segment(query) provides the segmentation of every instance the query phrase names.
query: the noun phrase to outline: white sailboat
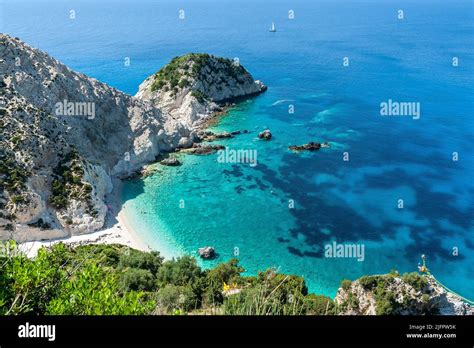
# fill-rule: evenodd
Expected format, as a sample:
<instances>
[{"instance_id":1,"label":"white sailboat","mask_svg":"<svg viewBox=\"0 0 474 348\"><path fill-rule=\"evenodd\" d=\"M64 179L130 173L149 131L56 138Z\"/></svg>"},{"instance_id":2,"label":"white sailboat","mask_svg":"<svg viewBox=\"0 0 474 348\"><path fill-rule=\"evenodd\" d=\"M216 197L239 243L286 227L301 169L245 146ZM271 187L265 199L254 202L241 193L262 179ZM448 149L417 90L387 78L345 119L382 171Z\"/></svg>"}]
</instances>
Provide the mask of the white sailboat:
<instances>
[{"instance_id":1,"label":"white sailboat","mask_svg":"<svg viewBox=\"0 0 474 348\"><path fill-rule=\"evenodd\" d=\"M276 32L276 28L274 22L272 22L271 28L268 30L271 32Z\"/></svg>"}]
</instances>

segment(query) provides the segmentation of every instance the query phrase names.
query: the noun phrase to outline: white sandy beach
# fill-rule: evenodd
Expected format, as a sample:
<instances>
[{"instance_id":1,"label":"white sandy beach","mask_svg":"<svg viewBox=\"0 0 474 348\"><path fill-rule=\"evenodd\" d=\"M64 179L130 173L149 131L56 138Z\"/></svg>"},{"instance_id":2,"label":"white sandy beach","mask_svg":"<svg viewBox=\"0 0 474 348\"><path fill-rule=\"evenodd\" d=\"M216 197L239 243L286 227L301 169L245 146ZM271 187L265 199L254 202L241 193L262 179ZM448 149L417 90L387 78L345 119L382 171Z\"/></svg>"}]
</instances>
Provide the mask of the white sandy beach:
<instances>
[{"instance_id":1,"label":"white sandy beach","mask_svg":"<svg viewBox=\"0 0 474 348\"><path fill-rule=\"evenodd\" d=\"M111 212L107 218L105 228L100 231L88 234L72 236L67 238L61 238L44 241L38 241L24 242L19 245L19 249L28 255L28 257L35 257L39 249L44 246L48 247L57 243L62 242L66 244L74 246L88 244L120 244L128 246L132 248L144 251L149 251L152 249L144 243L135 233L131 227L122 208L120 196L121 188L121 182L117 178L114 182L114 190L107 198L108 205Z\"/></svg>"}]
</instances>

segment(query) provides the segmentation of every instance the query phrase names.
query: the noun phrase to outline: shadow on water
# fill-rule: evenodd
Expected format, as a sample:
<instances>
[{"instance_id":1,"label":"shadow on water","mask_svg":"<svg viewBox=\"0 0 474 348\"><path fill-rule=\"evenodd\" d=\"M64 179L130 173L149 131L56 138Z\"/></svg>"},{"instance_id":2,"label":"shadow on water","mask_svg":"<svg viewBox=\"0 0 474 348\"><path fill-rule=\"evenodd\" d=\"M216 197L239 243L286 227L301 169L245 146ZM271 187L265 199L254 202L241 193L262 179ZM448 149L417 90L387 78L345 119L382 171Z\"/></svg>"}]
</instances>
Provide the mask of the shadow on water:
<instances>
[{"instance_id":1,"label":"shadow on water","mask_svg":"<svg viewBox=\"0 0 474 348\"><path fill-rule=\"evenodd\" d=\"M133 201L137 197L145 192L144 188L145 186L144 180L140 178L136 178L134 179L125 179L121 180L120 187L120 192L113 192L112 195L116 195L119 197L118 202L118 206L108 205L108 210L106 218L106 226L113 226L118 223L117 215L122 207L129 201ZM115 187L114 190L118 190Z\"/></svg>"},{"instance_id":2,"label":"shadow on water","mask_svg":"<svg viewBox=\"0 0 474 348\"><path fill-rule=\"evenodd\" d=\"M256 168L263 173L263 180L284 192L297 203L296 209L290 209L290 213L295 217L296 226L288 232L294 240L300 240L303 235L305 243L311 250L302 250L292 246L286 247L290 253L299 257L307 256L319 258L323 257L321 246L334 240L347 243L363 240L380 241L387 238L396 239L398 230L404 226L410 226L410 236L413 241L407 245L403 251L405 258L414 259L423 251L429 251L430 257L449 260L452 251L443 246L443 237L454 236L459 233L435 223L438 219L446 219L464 231L470 228L471 220L468 212L463 212L447 206L457 197L453 194L433 192L429 184L412 177L408 172L402 169L395 169L374 174L364 175L364 187L352 187L348 184L332 183L324 183L317 186L311 180L315 174L322 172L321 162L312 160L313 157L303 159L297 154L287 154L283 156L282 165L276 171L261 163ZM382 220L381 226L375 226L366 218L357 212L357 208L348 204L329 204L325 199L331 188L342 188L343 192L359 194L365 189L382 188L386 190L394 189L399 186L406 186L415 189L417 202L409 211L415 215L415 221L390 221ZM323 170L338 176L338 165L330 164ZM429 221L429 226L420 227L413 223L424 220ZM288 243L289 239L277 238L282 243ZM474 243L466 243L467 247L472 248ZM321 156L323 153L314 153L313 156ZM339 179L343 180L345 176L339 174ZM331 233L327 233L324 229L330 229ZM460 254L460 260L465 258Z\"/></svg>"}]
</instances>

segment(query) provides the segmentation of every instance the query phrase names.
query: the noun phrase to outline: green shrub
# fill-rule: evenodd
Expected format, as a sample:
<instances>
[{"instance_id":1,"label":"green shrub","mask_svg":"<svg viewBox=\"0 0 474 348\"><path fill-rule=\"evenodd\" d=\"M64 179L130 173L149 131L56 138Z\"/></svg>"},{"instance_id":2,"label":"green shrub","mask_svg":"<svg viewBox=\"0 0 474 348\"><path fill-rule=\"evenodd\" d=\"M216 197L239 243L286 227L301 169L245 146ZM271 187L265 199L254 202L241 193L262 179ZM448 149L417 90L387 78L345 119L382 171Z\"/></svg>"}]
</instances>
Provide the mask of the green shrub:
<instances>
[{"instance_id":1,"label":"green shrub","mask_svg":"<svg viewBox=\"0 0 474 348\"><path fill-rule=\"evenodd\" d=\"M399 304L395 301L395 296L392 292L388 291L377 291L375 295L376 303L376 314L379 315L389 315L394 314L395 310L399 308Z\"/></svg>"},{"instance_id":2,"label":"green shrub","mask_svg":"<svg viewBox=\"0 0 474 348\"><path fill-rule=\"evenodd\" d=\"M275 273L272 269L265 272L260 272L255 281L254 285L245 287L239 294L231 295L224 299L224 314L247 315L297 315L304 314L306 310L304 300L307 293L307 288L303 278L293 275L287 275Z\"/></svg>"},{"instance_id":3,"label":"green shrub","mask_svg":"<svg viewBox=\"0 0 474 348\"><path fill-rule=\"evenodd\" d=\"M425 277L415 272L411 272L413 273L404 273L402 277L403 281L410 285L417 291L422 291L428 283Z\"/></svg>"},{"instance_id":4,"label":"green shrub","mask_svg":"<svg viewBox=\"0 0 474 348\"><path fill-rule=\"evenodd\" d=\"M179 82L178 87L182 89L183 88L188 86L189 85L189 81L185 78L182 78Z\"/></svg>"},{"instance_id":5,"label":"green shrub","mask_svg":"<svg viewBox=\"0 0 474 348\"><path fill-rule=\"evenodd\" d=\"M21 138L21 136L19 135L15 135L17 136L14 136L10 139L13 144L16 145L20 142Z\"/></svg>"},{"instance_id":6,"label":"green shrub","mask_svg":"<svg viewBox=\"0 0 474 348\"><path fill-rule=\"evenodd\" d=\"M206 272L206 278L205 280L206 284L205 299L206 303L214 305L222 303L224 299L222 292L224 283L231 285L239 285L243 286L245 282L243 278L239 275L245 270L238 265L238 259L231 259L230 261L218 265L214 268Z\"/></svg>"},{"instance_id":7,"label":"green shrub","mask_svg":"<svg viewBox=\"0 0 474 348\"><path fill-rule=\"evenodd\" d=\"M164 262L158 253L143 252L118 245L85 245L74 248L59 243L48 249L42 248L35 259L30 259L9 246L13 253L0 253L0 314L63 314L67 315L140 314L182 314L197 310L201 313L206 313L210 310L223 314L237 315L334 315L339 311L335 303L328 297L313 294L309 294L303 278L293 275L278 274L273 270L262 271L255 277L247 277L240 275L244 270L235 258L204 272L198 267L194 258L187 256ZM376 313L380 315L398 314L401 308L409 307L411 302L405 295L404 303L397 303L395 294L389 288L396 275L361 277L361 283L374 295ZM422 295L422 314L436 314L437 310L431 302L429 295ZM405 281L421 287L425 279L417 274L404 274ZM340 309L359 308L358 300L352 293ZM231 291L222 292L224 283L231 285ZM350 281L344 280L340 285L349 290Z\"/></svg>"},{"instance_id":8,"label":"green shrub","mask_svg":"<svg viewBox=\"0 0 474 348\"><path fill-rule=\"evenodd\" d=\"M369 290L373 289L377 284L379 280L380 277L378 276L364 276L360 278L359 277L359 282L364 289Z\"/></svg>"},{"instance_id":9,"label":"green shrub","mask_svg":"<svg viewBox=\"0 0 474 348\"><path fill-rule=\"evenodd\" d=\"M121 286L124 291L128 291L132 290L139 291L150 291L154 290L156 286L155 282L155 278L149 270L143 269L134 268L130 268L123 271L120 277L120 282Z\"/></svg>"},{"instance_id":10,"label":"green shrub","mask_svg":"<svg viewBox=\"0 0 474 348\"><path fill-rule=\"evenodd\" d=\"M90 262L93 262L105 267L110 267L114 268L118 267L119 261L122 254L125 253L128 248L128 247L121 245L93 244L95 245L81 245L69 250L70 257L75 259L77 258L86 260L90 260Z\"/></svg>"},{"instance_id":11,"label":"green shrub","mask_svg":"<svg viewBox=\"0 0 474 348\"><path fill-rule=\"evenodd\" d=\"M335 304L333 300L325 296L312 294L308 294L305 299L306 314L311 315L331 315L335 314Z\"/></svg>"},{"instance_id":12,"label":"green shrub","mask_svg":"<svg viewBox=\"0 0 474 348\"><path fill-rule=\"evenodd\" d=\"M89 183L83 182L84 171L83 167L83 163L78 152L76 150L72 150L61 159L57 166L53 169L54 177L51 186L51 195L49 198L49 204L57 209L66 209L71 199L81 200L87 204L87 212L93 216L93 205L91 201L91 193L93 189Z\"/></svg>"},{"instance_id":13,"label":"green shrub","mask_svg":"<svg viewBox=\"0 0 474 348\"><path fill-rule=\"evenodd\" d=\"M16 161L15 157L14 152L5 148L0 147L0 190L5 189L11 194L21 194L26 187L26 182L29 176L30 176L30 172Z\"/></svg>"},{"instance_id":14,"label":"green shrub","mask_svg":"<svg viewBox=\"0 0 474 348\"><path fill-rule=\"evenodd\" d=\"M150 313L154 307L154 303L142 300L143 293L132 291L123 293L119 287L119 283L114 272L97 264L94 253L74 250L59 242L49 249L41 248L35 259L29 259L15 248L9 248L14 251L8 255L0 254L0 261L2 265L0 269L0 314L60 314L89 315L120 314L141 314Z\"/></svg>"},{"instance_id":15,"label":"green shrub","mask_svg":"<svg viewBox=\"0 0 474 348\"><path fill-rule=\"evenodd\" d=\"M87 264L71 281L64 282L58 291L58 296L50 301L46 310L49 314L72 315L131 315L146 314L153 310L154 303L150 301L145 302L141 300L143 293L133 291L121 292L115 274L106 272L96 265Z\"/></svg>"},{"instance_id":16,"label":"green shrub","mask_svg":"<svg viewBox=\"0 0 474 348\"><path fill-rule=\"evenodd\" d=\"M12 197L11 200L14 204L22 204L27 202L27 200L24 196L20 195L16 195Z\"/></svg>"},{"instance_id":17,"label":"green shrub","mask_svg":"<svg viewBox=\"0 0 474 348\"><path fill-rule=\"evenodd\" d=\"M179 57L175 57L166 65L155 74L153 82L151 86L151 91L156 91L162 89L165 91L173 90L175 94L181 89L190 85L190 79L198 79L203 77L203 68L206 66L210 68L212 66L208 63L212 57L223 65L224 73L240 82L239 77L247 71L240 65L236 66L231 60L212 56L208 54L191 53ZM205 101L206 97L202 92L194 90L196 99L201 103ZM217 71L211 71L211 75L217 73Z\"/></svg>"},{"instance_id":18,"label":"green shrub","mask_svg":"<svg viewBox=\"0 0 474 348\"><path fill-rule=\"evenodd\" d=\"M157 279L157 286L162 287L168 284L179 286L189 285L195 283L202 275L201 269L198 267L195 259L187 255L182 257L168 261L164 262L158 271L156 275Z\"/></svg>"},{"instance_id":19,"label":"green shrub","mask_svg":"<svg viewBox=\"0 0 474 348\"><path fill-rule=\"evenodd\" d=\"M358 298L352 293L349 293L348 302L348 306L353 309L357 309L359 306L359 302Z\"/></svg>"},{"instance_id":20,"label":"green shrub","mask_svg":"<svg viewBox=\"0 0 474 348\"><path fill-rule=\"evenodd\" d=\"M129 249L121 255L118 267L123 268L136 268L150 271L151 275L155 275L162 264L163 259L158 252L144 252L137 250Z\"/></svg>"},{"instance_id":21,"label":"green shrub","mask_svg":"<svg viewBox=\"0 0 474 348\"><path fill-rule=\"evenodd\" d=\"M270 284L258 284L255 286L242 289L239 293L225 297L223 304L223 310L225 315L303 315L306 311L305 297L299 292L290 293L286 296L281 296L276 287L269 287Z\"/></svg>"},{"instance_id":22,"label":"green shrub","mask_svg":"<svg viewBox=\"0 0 474 348\"><path fill-rule=\"evenodd\" d=\"M196 99L199 103L203 103L205 102L207 98L205 94L198 90L195 90L191 92L191 95L196 98Z\"/></svg>"},{"instance_id":23,"label":"green shrub","mask_svg":"<svg viewBox=\"0 0 474 348\"><path fill-rule=\"evenodd\" d=\"M351 286L352 282L352 281L345 279L341 282L341 287L346 291L348 291Z\"/></svg>"},{"instance_id":24,"label":"green shrub","mask_svg":"<svg viewBox=\"0 0 474 348\"><path fill-rule=\"evenodd\" d=\"M186 312L199 308L199 300L193 291L190 286L178 286L169 284L159 290L157 296L157 306L160 313L172 313L178 310Z\"/></svg>"}]
</instances>

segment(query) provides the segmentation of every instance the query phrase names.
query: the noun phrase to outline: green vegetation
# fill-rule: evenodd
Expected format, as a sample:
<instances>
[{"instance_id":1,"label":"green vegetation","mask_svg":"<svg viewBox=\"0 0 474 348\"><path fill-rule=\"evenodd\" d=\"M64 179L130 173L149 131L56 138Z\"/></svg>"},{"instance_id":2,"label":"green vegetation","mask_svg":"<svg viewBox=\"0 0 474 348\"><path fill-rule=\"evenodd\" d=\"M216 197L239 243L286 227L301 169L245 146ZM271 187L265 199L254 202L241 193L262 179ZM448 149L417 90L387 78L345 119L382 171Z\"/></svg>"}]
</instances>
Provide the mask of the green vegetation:
<instances>
[{"instance_id":1,"label":"green vegetation","mask_svg":"<svg viewBox=\"0 0 474 348\"><path fill-rule=\"evenodd\" d=\"M325 296L312 294L308 294L305 298L305 305L307 309L307 314L314 315L332 315L336 314L336 306L333 300Z\"/></svg>"},{"instance_id":2,"label":"green vegetation","mask_svg":"<svg viewBox=\"0 0 474 348\"><path fill-rule=\"evenodd\" d=\"M341 287L348 292L345 302L339 305L328 297L309 293L303 278L293 275L280 274L271 269L254 276L241 276L244 271L235 258L208 270L202 270L193 257L187 256L165 261L158 252L143 252L119 245L86 245L73 248L60 243L48 249L42 248L35 259L29 259L17 250L15 242L0 243L0 314L72 314L76 315L129 314L170 314L174 315L193 314L264 315L332 315L359 308L359 301L356 295L350 291L351 285L359 284L374 295L376 315L398 314L413 305L406 293L394 294L393 285L401 279L418 291L422 291L421 300L415 304L420 313L431 314L436 313L428 293L423 293L427 279L416 273L407 273L402 276L395 272L386 275L366 276L353 283L348 280L342 281Z\"/></svg>"},{"instance_id":3,"label":"green vegetation","mask_svg":"<svg viewBox=\"0 0 474 348\"><path fill-rule=\"evenodd\" d=\"M359 282L362 286L365 289L373 292L376 302L376 313L380 315L394 314L394 312L402 305L396 301L395 296L392 291L388 290L388 287L394 278L395 277L392 273L388 275L376 276L364 276L359 279Z\"/></svg>"},{"instance_id":4,"label":"green vegetation","mask_svg":"<svg viewBox=\"0 0 474 348\"><path fill-rule=\"evenodd\" d=\"M402 278L405 282L409 284L417 291L423 291L423 290L427 284L427 280L415 272L411 272L413 273L404 273L402 277Z\"/></svg>"},{"instance_id":5,"label":"green vegetation","mask_svg":"<svg viewBox=\"0 0 474 348\"><path fill-rule=\"evenodd\" d=\"M206 95L200 91L196 90L195 90L191 92L191 95L196 98L196 99L199 103L203 103L206 99Z\"/></svg>"},{"instance_id":6,"label":"green vegetation","mask_svg":"<svg viewBox=\"0 0 474 348\"><path fill-rule=\"evenodd\" d=\"M258 277L253 279L249 278L249 286L245 287L237 294L229 296L224 299L224 304L223 313L230 315L299 315L306 314L308 310L307 304L311 308L312 303L304 300L307 294L307 289L303 279L293 275L278 274L271 270L259 273Z\"/></svg>"},{"instance_id":7,"label":"green vegetation","mask_svg":"<svg viewBox=\"0 0 474 348\"><path fill-rule=\"evenodd\" d=\"M55 245L51 250L41 249L33 261L17 251L12 241L2 247L0 274L0 314L70 314L83 315L106 314L145 314L152 310L153 302L144 299L143 293L133 291L125 292L120 290L117 273L97 262L93 256L92 250L88 252L71 250L62 244Z\"/></svg>"},{"instance_id":8,"label":"green vegetation","mask_svg":"<svg viewBox=\"0 0 474 348\"><path fill-rule=\"evenodd\" d=\"M51 229L51 225L47 222L46 222L41 218L39 218L36 222L28 224L28 226L33 227L39 228L42 230L46 230Z\"/></svg>"},{"instance_id":9,"label":"green vegetation","mask_svg":"<svg viewBox=\"0 0 474 348\"><path fill-rule=\"evenodd\" d=\"M394 292L389 289L395 278L400 276L397 271L393 271L388 275L364 276L359 279L359 283L367 290L371 291L374 295L376 302L376 314L383 315L395 314L400 310L407 307L409 304L406 296L404 296L403 302L397 302ZM405 273L401 278L404 282L412 286L417 291L423 291L428 281L421 275L415 272L412 273ZM425 311L429 314L429 309L426 305Z\"/></svg>"},{"instance_id":10,"label":"green vegetation","mask_svg":"<svg viewBox=\"0 0 474 348\"><path fill-rule=\"evenodd\" d=\"M11 201L15 204L22 204L27 202L27 199L22 195L15 195L11 197Z\"/></svg>"},{"instance_id":11,"label":"green vegetation","mask_svg":"<svg viewBox=\"0 0 474 348\"><path fill-rule=\"evenodd\" d=\"M359 277L359 282L362 286L363 288L367 290L371 290L376 286L378 281L381 276L364 276L360 278Z\"/></svg>"},{"instance_id":12,"label":"green vegetation","mask_svg":"<svg viewBox=\"0 0 474 348\"><path fill-rule=\"evenodd\" d=\"M153 83L151 87L151 91L156 91L162 89L166 91L172 90L174 95L181 89L190 86L192 80L200 79L204 80L206 78L205 74L209 73L212 77L218 74L217 69L226 76L230 76L240 83L243 83L242 76L247 73L242 66L234 64L231 60L214 56L207 54L190 53L182 56L173 58L170 63L165 66L156 73ZM200 103L204 102L207 98L206 94L200 90L193 90L192 94ZM215 62L220 63L219 68L214 68L211 60ZM210 72L204 70L204 68L210 69Z\"/></svg>"},{"instance_id":13,"label":"green vegetation","mask_svg":"<svg viewBox=\"0 0 474 348\"><path fill-rule=\"evenodd\" d=\"M158 90L168 85L171 89L177 86L181 88L189 85L189 78L196 78L198 77L202 67L206 64L211 56L207 54L200 54L192 53L180 57L176 57L171 60L171 62L166 65L155 74L155 79L151 87L152 92Z\"/></svg>"},{"instance_id":14,"label":"green vegetation","mask_svg":"<svg viewBox=\"0 0 474 348\"><path fill-rule=\"evenodd\" d=\"M240 80L241 76L245 74L246 70L239 64L234 64L234 62L228 59L223 58L219 57L215 57L219 62L223 64L224 68L224 74L233 78L236 80L241 82Z\"/></svg>"},{"instance_id":15,"label":"green vegetation","mask_svg":"<svg viewBox=\"0 0 474 348\"><path fill-rule=\"evenodd\" d=\"M346 291L348 291L350 289L352 282L352 281L345 279L341 282L341 287Z\"/></svg>"},{"instance_id":16,"label":"green vegetation","mask_svg":"<svg viewBox=\"0 0 474 348\"><path fill-rule=\"evenodd\" d=\"M91 199L92 186L89 183L83 182L84 171L83 167L83 163L78 152L75 150L71 150L60 162L53 171L54 175L51 188L52 193L49 202L55 209L65 209L68 205L70 200L73 199L87 202L88 206L88 212L93 216L97 213L93 211Z\"/></svg>"},{"instance_id":17,"label":"green vegetation","mask_svg":"<svg viewBox=\"0 0 474 348\"><path fill-rule=\"evenodd\" d=\"M13 136L10 140L14 145L16 145L20 142L22 137L20 135L17 135Z\"/></svg>"},{"instance_id":18,"label":"green vegetation","mask_svg":"<svg viewBox=\"0 0 474 348\"><path fill-rule=\"evenodd\" d=\"M35 259L29 259L15 249L15 243L7 242L0 250L0 314L69 314L80 315L113 314L185 314L189 313L252 314L313 314L322 315L335 313L335 303L329 298L308 293L303 279L293 275L278 274L271 270L259 273L257 277L247 277L240 275L244 270L235 259L221 264L210 270L203 270L197 266L195 259L188 256L166 261L157 253L142 252L118 245L88 245L72 248L60 243L49 249L42 248Z\"/></svg>"},{"instance_id":19,"label":"green vegetation","mask_svg":"<svg viewBox=\"0 0 474 348\"><path fill-rule=\"evenodd\" d=\"M7 209L8 197L9 195L9 201L15 205L27 204L28 202L27 196L23 193L26 189L26 184L27 180L31 173L17 161L16 161L14 152L6 148L0 142L0 197L6 200L0 203L0 217L11 221L15 219L15 215L13 214ZM14 225L8 224L7 225L1 226L7 230L14 231ZM8 192L8 196L4 195Z\"/></svg>"},{"instance_id":20,"label":"green vegetation","mask_svg":"<svg viewBox=\"0 0 474 348\"><path fill-rule=\"evenodd\" d=\"M10 151L5 148L0 148L0 191L7 190L11 194L20 194L26 187L26 183L29 173L26 169L19 165L19 164L15 159L14 153Z\"/></svg>"}]
</instances>

